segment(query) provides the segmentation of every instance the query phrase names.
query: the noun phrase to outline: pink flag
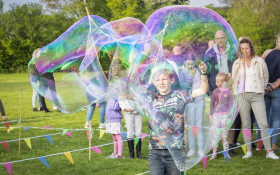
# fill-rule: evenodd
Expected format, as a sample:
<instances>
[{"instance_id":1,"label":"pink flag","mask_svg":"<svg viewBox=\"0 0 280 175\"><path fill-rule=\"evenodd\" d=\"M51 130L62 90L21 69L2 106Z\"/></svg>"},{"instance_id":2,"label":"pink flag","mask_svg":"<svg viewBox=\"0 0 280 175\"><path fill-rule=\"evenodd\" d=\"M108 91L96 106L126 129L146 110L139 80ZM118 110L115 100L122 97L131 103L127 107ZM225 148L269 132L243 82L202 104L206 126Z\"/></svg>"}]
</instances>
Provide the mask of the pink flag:
<instances>
[{"instance_id":1,"label":"pink flag","mask_svg":"<svg viewBox=\"0 0 280 175\"><path fill-rule=\"evenodd\" d=\"M4 122L5 126L9 129L9 122Z\"/></svg>"},{"instance_id":2,"label":"pink flag","mask_svg":"<svg viewBox=\"0 0 280 175\"><path fill-rule=\"evenodd\" d=\"M4 164L4 165L9 174L10 175L12 175L12 168L11 163L8 163Z\"/></svg>"},{"instance_id":3,"label":"pink flag","mask_svg":"<svg viewBox=\"0 0 280 175\"><path fill-rule=\"evenodd\" d=\"M45 129L51 129L51 127L49 126L44 126Z\"/></svg>"},{"instance_id":4,"label":"pink flag","mask_svg":"<svg viewBox=\"0 0 280 175\"><path fill-rule=\"evenodd\" d=\"M64 134L68 135L70 137L74 137L69 131Z\"/></svg>"},{"instance_id":5,"label":"pink flag","mask_svg":"<svg viewBox=\"0 0 280 175\"><path fill-rule=\"evenodd\" d=\"M193 136L195 137L198 131L199 127L195 126L192 126Z\"/></svg>"},{"instance_id":6,"label":"pink flag","mask_svg":"<svg viewBox=\"0 0 280 175\"><path fill-rule=\"evenodd\" d=\"M206 167L207 157L206 155L202 160L204 171Z\"/></svg>"},{"instance_id":7,"label":"pink flag","mask_svg":"<svg viewBox=\"0 0 280 175\"><path fill-rule=\"evenodd\" d=\"M248 138L252 139L251 132L251 130L250 129L246 129L242 131L244 135L245 134Z\"/></svg>"},{"instance_id":8,"label":"pink flag","mask_svg":"<svg viewBox=\"0 0 280 175\"><path fill-rule=\"evenodd\" d=\"M9 151L10 151L9 147L7 142L2 142L1 145L2 143L4 147Z\"/></svg>"},{"instance_id":9,"label":"pink flag","mask_svg":"<svg viewBox=\"0 0 280 175\"><path fill-rule=\"evenodd\" d=\"M259 147L259 152L261 153L262 144L262 140L259 140L257 143L258 149Z\"/></svg>"},{"instance_id":10,"label":"pink flag","mask_svg":"<svg viewBox=\"0 0 280 175\"><path fill-rule=\"evenodd\" d=\"M141 141L143 141L145 137L149 136L148 135L147 133L143 133L141 137Z\"/></svg>"},{"instance_id":11,"label":"pink flag","mask_svg":"<svg viewBox=\"0 0 280 175\"><path fill-rule=\"evenodd\" d=\"M88 130L86 130L86 132L88 140L90 139L90 131Z\"/></svg>"},{"instance_id":12,"label":"pink flag","mask_svg":"<svg viewBox=\"0 0 280 175\"><path fill-rule=\"evenodd\" d=\"M92 149L96 152L100 154L103 152L97 147L93 147L90 149Z\"/></svg>"}]
</instances>

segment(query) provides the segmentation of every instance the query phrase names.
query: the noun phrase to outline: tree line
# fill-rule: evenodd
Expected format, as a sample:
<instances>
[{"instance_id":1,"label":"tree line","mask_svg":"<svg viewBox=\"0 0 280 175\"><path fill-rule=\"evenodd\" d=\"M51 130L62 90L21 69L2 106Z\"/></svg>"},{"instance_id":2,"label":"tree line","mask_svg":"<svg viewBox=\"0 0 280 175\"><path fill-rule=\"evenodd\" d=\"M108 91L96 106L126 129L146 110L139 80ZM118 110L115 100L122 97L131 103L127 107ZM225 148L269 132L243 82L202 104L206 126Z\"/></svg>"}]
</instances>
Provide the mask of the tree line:
<instances>
[{"instance_id":1,"label":"tree line","mask_svg":"<svg viewBox=\"0 0 280 175\"><path fill-rule=\"evenodd\" d=\"M87 15L83 0L41 0L42 3L30 3L19 6L13 4L7 12L3 11L4 2L0 0L0 73L17 72L25 72L33 51L37 48L50 43L67 30L70 26L83 17ZM269 48L273 48L275 44L275 36L280 30L280 12L278 8L280 5L280 0L219 0L227 6L217 8L212 5L206 6L217 12L225 18L231 25L234 30L237 37L244 36L248 36L255 44L258 54ZM96 15L100 16L108 21L119 19L125 17L134 17L139 19L144 23L151 14L158 9L165 6L189 4L189 0L107 0L87 0L87 5L90 13Z\"/></svg>"}]
</instances>

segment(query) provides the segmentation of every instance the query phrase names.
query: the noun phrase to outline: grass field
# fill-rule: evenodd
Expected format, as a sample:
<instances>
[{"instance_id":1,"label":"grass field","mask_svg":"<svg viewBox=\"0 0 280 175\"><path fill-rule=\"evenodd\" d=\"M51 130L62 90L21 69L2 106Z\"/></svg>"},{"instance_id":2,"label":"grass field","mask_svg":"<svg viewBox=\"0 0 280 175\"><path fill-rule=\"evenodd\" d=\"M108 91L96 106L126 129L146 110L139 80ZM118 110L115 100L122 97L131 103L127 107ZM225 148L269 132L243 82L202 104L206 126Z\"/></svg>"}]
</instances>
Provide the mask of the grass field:
<instances>
[{"instance_id":1,"label":"grass field","mask_svg":"<svg viewBox=\"0 0 280 175\"><path fill-rule=\"evenodd\" d=\"M105 159L113 150L113 144L100 147L103 153L99 154L93 151L91 160L89 160L88 149L71 153L74 161L74 165L71 164L63 154L47 157L45 157L50 167L49 169L38 159L12 163L12 170L14 175L47 174L79 174L114 174L118 175L129 174L137 174L149 171L148 160L136 159L128 159L128 148L126 143L124 143L124 155L125 159L119 160L111 160ZM20 89L22 89L22 127L37 127L42 128L47 125L53 128L78 129L83 129L86 116L86 110L71 114L65 114L53 111L51 113L37 112L33 112L31 103L32 89L28 79L27 74L0 74L0 97L3 103L9 120L18 120L20 115ZM56 133L61 133L56 135L51 136L53 143L52 145L45 137L31 139L32 149L28 148L24 141L21 141L21 154L18 155L19 141L9 142L10 152L7 151L1 143L0 148L0 163L32 158L76 150L88 147L88 143L86 131L71 131L73 138L67 136L62 134L63 130L51 130L30 128L25 131L21 130L21 138L27 138ZM246 160L242 159L243 153L241 148L235 150L239 154L232 158L228 164L220 153L217 160L211 161L207 161L206 171L203 171L203 167L201 162L188 171L186 174L195 175L222 175L226 174L239 175L247 174L274 175L280 174L279 171L280 160L271 160L265 158L265 152L259 153L254 151L254 157ZM19 130L17 127L8 134L4 124L0 124L0 142L11 140L18 139L19 135ZM103 138L99 140L99 131L95 130L93 135L92 146L102 145L103 144L112 143L112 136L106 133ZM148 136L143 142L142 154L148 157ZM99 121L98 109L96 110L93 117L93 128L97 128ZM0 166L0 175L8 173L2 164ZM144 118L143 125L143 133L147 133L147 122ZM17 122L12 122L9 126L18 127ZM47 106L52 109L51 103L47 100ZM241 135L238 142L243 143ZM280 155L278 151L276 154Z\"/></svg>"}]
</instances>

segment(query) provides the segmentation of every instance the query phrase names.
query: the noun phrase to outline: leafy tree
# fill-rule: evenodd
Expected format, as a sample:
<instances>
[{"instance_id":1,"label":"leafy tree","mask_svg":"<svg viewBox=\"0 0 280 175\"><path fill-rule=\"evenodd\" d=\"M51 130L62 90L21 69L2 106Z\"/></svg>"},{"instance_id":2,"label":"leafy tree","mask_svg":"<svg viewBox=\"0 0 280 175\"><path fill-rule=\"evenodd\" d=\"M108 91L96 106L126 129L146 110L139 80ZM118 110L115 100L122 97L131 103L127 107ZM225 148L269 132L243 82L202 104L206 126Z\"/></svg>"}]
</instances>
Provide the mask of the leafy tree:
<instances>
[{"instance_id":1,"label":"leafy tree","mask_svg":"<svg viewBox=\"0 0 280 175\"><path fill-rule=\"evenodd\" d=\"M279 9L280 5L280 1L270 0L241 0L243 1L235 0L223 0L221 1L229 6L227 13L227 20L231 25L237 37L246 36L250 38L253 42L256 48L258 55L262 55L265 50L269 48L274 48L275 42L275 37L280 31L280 13Z\"/></svg>"}]
</instances>

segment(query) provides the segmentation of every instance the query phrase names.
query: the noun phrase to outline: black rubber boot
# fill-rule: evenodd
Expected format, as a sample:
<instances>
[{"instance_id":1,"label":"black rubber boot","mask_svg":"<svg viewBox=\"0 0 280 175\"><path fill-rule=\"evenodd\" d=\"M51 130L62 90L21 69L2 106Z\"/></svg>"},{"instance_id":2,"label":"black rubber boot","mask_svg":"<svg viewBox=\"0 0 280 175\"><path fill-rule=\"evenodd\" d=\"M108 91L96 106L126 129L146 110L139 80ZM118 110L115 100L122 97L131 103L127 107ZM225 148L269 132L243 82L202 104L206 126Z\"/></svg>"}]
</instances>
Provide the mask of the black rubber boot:
<instances>
[{"instance_id":1,"label":"black rubber boot","mask_svg":"<svg viewBox=\"0 0 280 175\"><path fill-rule=\"evenodd\" d=\"M131 139L127 141L129 150L129 159L134 159L134 141L135 140Z\"/></svg>"},{"instance_id":2,"label":"black rubber boot","mask_svg":"<svg viewBox=\"0 0 280 175\"><path fill-rule=\"evenodd\" d=\"M136 146L137 157L143 159L147 159L147 157L144 157L141 153L141 139L139 139L139 141Z\"/></svg>"}]
</instances>

